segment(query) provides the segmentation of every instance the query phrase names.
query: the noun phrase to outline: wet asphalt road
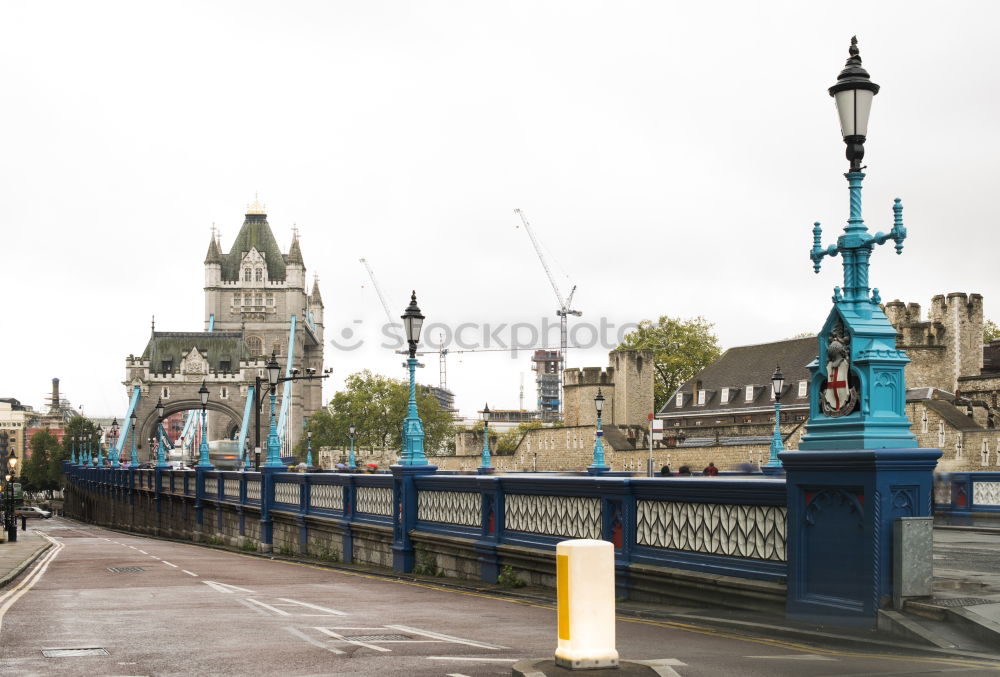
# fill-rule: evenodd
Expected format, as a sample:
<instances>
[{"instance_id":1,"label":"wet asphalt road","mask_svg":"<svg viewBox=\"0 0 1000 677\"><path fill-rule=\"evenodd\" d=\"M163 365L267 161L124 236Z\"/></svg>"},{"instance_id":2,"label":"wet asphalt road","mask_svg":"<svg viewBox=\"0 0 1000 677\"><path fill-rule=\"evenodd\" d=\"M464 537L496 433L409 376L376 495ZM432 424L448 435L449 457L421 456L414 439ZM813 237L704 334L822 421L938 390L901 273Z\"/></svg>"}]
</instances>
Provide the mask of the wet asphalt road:
<instances>
[{"instance_id":1,"label":"wet asphalt road","mask_svg":"<svg viewBox=\"0 0 1000 677\"><path fill-rule=\"evenodd\" d=\"M12 586L0 591L0 675L381 675L485 676L510 674L511 665L522 658L551 657L554 646L555 610L489 595L440 589L431 584L403 582L116 533L58 518L31 524L58 543ZM670 670L683 677L727 675L774 677L781 675L916 675L946 672L953 675L1000 674L975 661L907 656L886 656L809 646L777 639L753 638L701 626L691 617L683 623L621 619L617 628L619 653L627 659L673 659ZM107 655L45 657L43 650L101 648Z\"/></svg>"}]
</instances>

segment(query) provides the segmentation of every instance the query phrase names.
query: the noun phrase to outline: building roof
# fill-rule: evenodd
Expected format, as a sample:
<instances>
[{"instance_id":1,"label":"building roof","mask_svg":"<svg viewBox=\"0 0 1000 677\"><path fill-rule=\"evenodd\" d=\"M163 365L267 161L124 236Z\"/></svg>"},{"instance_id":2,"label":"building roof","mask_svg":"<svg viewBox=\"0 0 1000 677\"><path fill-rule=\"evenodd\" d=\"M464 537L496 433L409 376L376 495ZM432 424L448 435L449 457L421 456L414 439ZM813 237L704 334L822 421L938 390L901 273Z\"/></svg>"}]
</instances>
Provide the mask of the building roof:
<instances>
[{"instance_id":1,"label":"building roof","mask_svg":"<svg viewBox=\"0 0 1000 677\"><path fill-rule=\"evenodd\" d=\"M213 235L210 240L210 244L206 256L204 263L207 264L221 264L223 260L222 254L215 236Z\"/></svg>"},{"instance_id":2,"label":"building roof","mask_svg":"<svg viewBox=\"0 0 1000 677\"><path fill-rule=\"evenodd\" d=\"M247 213L242 226L228 254L222 257L221 279L227 281L238 281L240 277L240 265L245 254L254 248L264 256L269 280L286 280L286 261L274 237L265 213Z\"/></svg>"},{"instance_id":3,"label":"building roof","mask_svg":"<svg viewBox=\"0 0 1000 677\"><path fill-rule=\"evenodd\" d=\"M323 303L318 282L318 278L315 278L313 287L310 295L310 299L313 304L323 307Z\"/></svg>"},{"instance_id":4,"label":"building roof","mask_svg":"<svg viewBox=\"0 0 1000 677\"><path fill-rule=\"evenodd\" d=\"M809 380L807 365L817 358L818 345L816 336L761 344L730 348L716 360L704 368L680 387L660 410L659 415L688 415L734 413L738 411L773 406L771 395L771 378L776 364L780 366L786 382L782 396L782 406L802 407L808 405L808 391L805 397L798 397L798 382ZM698 404L695 394L697 390L706 390L705 403ZM746 386L754 386L751 400L747 401L745 395ZM725 387L729 389L728 402L722 402L722 391ZM677 393L682 394L682 404L677 407Z\"/></svg>"},{"instance_id":5,"label":"building roof","mask_svg":"<svg viewBox=\"0 0 1000 677\"><path fill-rule=\"evenodd\" d=\"M288 254L286 258L286 264L296 264L304 266L304 262L301 251L298 237L295 235L292 240Z\"/></svg>"},{"instance_id":6,"label":"building roof","mask_svg":"<svg viewBox=\"0 0 1000 677\"><path fill-rule=\"evenodd\" d=\"M158 373L164 360L171 362L173 371L180 372L184 357L194 348L208 360L210 371L223 372L222 362L229 362L229 371L237 370L241 359L246 359L246 352L242 331L214 331L212 332L154 332L149 341L142 355L142 360L150 360L150 370Z\"/></svg>"}]
</instances>

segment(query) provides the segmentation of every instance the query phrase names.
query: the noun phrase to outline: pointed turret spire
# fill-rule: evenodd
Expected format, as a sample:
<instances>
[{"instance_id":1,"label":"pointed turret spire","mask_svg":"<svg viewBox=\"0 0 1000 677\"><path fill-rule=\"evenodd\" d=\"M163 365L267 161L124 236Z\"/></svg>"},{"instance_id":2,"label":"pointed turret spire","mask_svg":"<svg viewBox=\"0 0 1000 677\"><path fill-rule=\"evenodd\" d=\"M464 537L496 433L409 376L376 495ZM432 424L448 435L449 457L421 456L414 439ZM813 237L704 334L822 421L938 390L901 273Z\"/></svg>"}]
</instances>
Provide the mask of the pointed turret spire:
<instances>
[{"instance_id":1,"label":"pointed turret spire","mask_svg":"<svg viewBox=\"0 0 1000 677\"><path fill-rule=\"evenodd\" d=\"M323 306L323 303L318 282L318 275L314 275L314 284L310 296L311 303L314 305Z\"/></svg>"},{"instance_id":2,"label":"pointed turret spire","mask_svg":"<svg viewBox=\"0 0 1000 677\"><path fill-rule=\"evenodd\" d=\"M214 224L213 225L213 231L204 263L207 264L222 264L222 253L217 240Z\"/></svg>"},{"instance_id":3,"label":"pointed turret spire","mask_svg":"<svg viewBox=\"0 0 1000 677\"><path fill-rule=\"evenodd\" d=\"M298 228L293 225L293 236L287 259L288 264L296 264L304 266L304 262L300 247L298 235Z\"/></svg>"}]
</instances>

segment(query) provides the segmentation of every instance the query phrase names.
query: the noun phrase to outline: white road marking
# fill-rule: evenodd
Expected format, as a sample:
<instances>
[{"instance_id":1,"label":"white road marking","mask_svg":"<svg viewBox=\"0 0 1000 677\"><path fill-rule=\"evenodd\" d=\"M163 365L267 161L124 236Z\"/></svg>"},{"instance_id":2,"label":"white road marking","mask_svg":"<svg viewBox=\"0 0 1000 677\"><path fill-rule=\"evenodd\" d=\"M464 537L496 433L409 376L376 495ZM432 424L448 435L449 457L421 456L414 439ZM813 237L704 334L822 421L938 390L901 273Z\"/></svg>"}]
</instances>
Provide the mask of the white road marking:
<instances>
[{"instance_id":1,"label":"white road marking","mask_svg":"<svg viewBox=\"0 0 1000 677\"><path fill-rule=\"evenodd\" d=\"M257 605L284 616L288 616L292 615L287 612L267 604L251 598L247 598L246 601Z\"/></svg>"},{"instance_id":2,"label":"white road marking","mask_svg":"<svg viewBox=\"0 0 1000 677\"><path fill-rule=\"evenodd\" d=\"M831 661L835 661L835 658L820 655L810 654L797 654L793 655L771 655L749 656L745 656L745 658L770 659L806 660Z\"/></svg>"},{"instance_id":3,"label":"white road marking","mask_svg":"<svg viewBox=\"0 0 1000 677\"><path fill-rule=\"evenodd\" d=\"M161 558L154 556L150 555L151 558L156 560L160 560Z\"/></svg>"},{"instance_id":4,"label":"white road marking","mask_svg":"<svg viewBox=\"0 0 1000 677\"><path fill-rule=\"evenodd\" d=\"M427 660L457 661L478 662L501 662L516 663L519 659L496 658L490 657L481 657L477 656L459 657L433 656L427 656Z\"/></svg>"},{"instance_id":5,"label":"white road marking","mask_svg":"<svg viewBox=\"0 0 1000 677\"><path fill-rule=\"evenodd\" d=\"M143 554L147 554L149 553L145 551L140 549L139 552Z\"/></svg>"},{"instance_id":6,"label":"white road marking","mask_svg":"<svg viewBox=\"0 0 1000 677\"><path fill-rule=\"evenodd\" d=\"M244 599L237 599L237 601L250 609L256 613L268 618L272 617L268 612L248 602Z\"/></svg>"},{"instance_id":7,"label":"white road marking","mask_svg":"<svg viewBox=\"0 0 1000 677\"><path fill-rule=\"evenodd\" d=\"M178 565L174 564L171 563L165 560L160 560L163 562L162 563L175 568L178 568Z\"/></svg>"},{"instance_id":8,"label":"white road marking","mask_svg":"<svg viewBox=\"0 0 1000 677\"><path fill-rule=\"evenodd\" d=\"M36 563L26 577L12 588L1 595L0 600L4 602L0 609L0 625L6 612L18 599L35 585L45 573L48 566L65 545L55 541L43 533L43 536L56 545Z\"/></svg>"},{"instance_id":9,"label":"white road marking","mask_svg":"<svg viewBox=\"0 0 1000 677\"><path fill-rule=\"evenodd\" d=\"M252 590L248 590L235 585L230 585L227 583L218 583L215 581L203 581L201 582L220 592L223 592L229 595L233 594L234 591L238 590L241 592L247 592L253 595L258 594Z\"/></svg>"},{"instance_id":10,"label":"white road marking","mask_svg":"<svg viewBox=\"0 0 1000 677\"><path fill-rule=\"evenodd\" d=\"M198 574L192 572L187 570L181 570L185 573L189 575L194 577L198 577Z\"/></svg>"},{"instance_id":11,"label":"white road marking","mask_svg":"<svg viewBox=\"0 0 1000 677\"><path fill-rule=\"evenodd\" d=\"M132 549L138 549L133 546L129 546L131 545L127 546L128 547Z\"/></svg>"},{"instance_id":12,"label":"white road marking","mask_svg":"<svg viewBox=\"0 0 1000 677\"><path fill-rule=\"evenodd\" d=\"M325 612L327 614L344 616L347 613L340 611L331 609L317 605L286 598L278 598L282 601L306 607Z\"/></svg>"},{"instance_id":13,"label":"white road marking","mask_svg":"<svg viewBox=\"0 0 1000 677\"><path fill-rule=\"evenodd\" d=\"M343 654L344 652L334 647L330 647L323 643L310 637L304 633L293 627L286 627L285 629L292 634L313 645L336 654Z\"/></svg>"},{"instance_id":14,"label":"white road marking","mask_svg":"<svg viewBox=\"0 0 1000 677\"><path fill-rule=\"evenodd\" d=\"M446 677L471 677L468 675L466 675L462 673L446 673Z\"/></svg>"},{"instance_id":15,"label":"white road marking","mask_svg":"<svg viewBox=\"0 0 1000 677\"><path fill-rule=\"evenodd\" d=\"M492 649L496 650L508 648L503 646L468 640L448 635L418 629L407 626L399 625L387 625L386 628L394 629L409 633L416 634L448 642L462 644L479 648Z\"/></svg>"},{"instance_id":16,"label":"white road marking","mask_svg":"<svg viewBox=\"0 0 1000 677\"><path fill-rule=\"evenodd\" d=\"M336 639L377 651L382 652L391 652L391 649L386 648L360 641L354 640L334 632L330 628L316 627L315 629Z\"/></svg>"},{"instance_id":17,"label":"white road marking","mask_svg":"<svg viewBox=\"0 0 1000 677\"><path fill-rule=\"evenodd\" d=\"M641 660L635 662L653 667L666 666L684 666L688 665L684 662L674 658L667 658L665 659Z\"/></svg>"}]
</instances>

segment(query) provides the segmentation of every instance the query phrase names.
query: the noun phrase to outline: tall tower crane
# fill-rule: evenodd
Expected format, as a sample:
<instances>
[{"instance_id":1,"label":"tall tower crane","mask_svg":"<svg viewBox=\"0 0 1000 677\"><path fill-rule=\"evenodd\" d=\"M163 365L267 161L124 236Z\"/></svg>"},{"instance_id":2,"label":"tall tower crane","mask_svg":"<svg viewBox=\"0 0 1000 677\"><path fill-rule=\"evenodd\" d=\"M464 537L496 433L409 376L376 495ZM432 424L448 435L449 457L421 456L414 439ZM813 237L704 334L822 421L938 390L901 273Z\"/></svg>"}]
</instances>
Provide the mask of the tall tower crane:
<instances>
[{"instance_id":1,"label":"tall tower crane","mask_svg":"<svg viewBox=\"0 0 1000 677\"><path fill-rule=\"evenodd\" d=\"M559 307L556 312L560 319L559 387L559 412L563 413L564 403L564 373L566 365L566 356L568 344L568 336L567 319L568 315L582 316L582 312L570 308L576 289L576 285L573 286L568 298L564 299L536 238L525 215L521 209L517 208L513 211L519 216L532 243L559 303Z\"/></svg>"}]
</instances>

